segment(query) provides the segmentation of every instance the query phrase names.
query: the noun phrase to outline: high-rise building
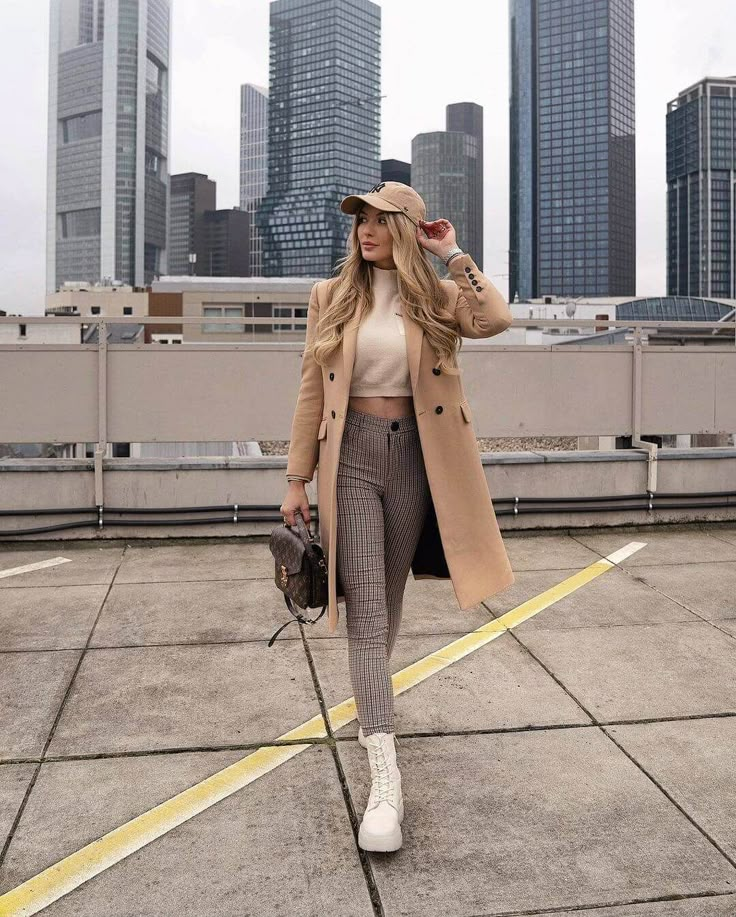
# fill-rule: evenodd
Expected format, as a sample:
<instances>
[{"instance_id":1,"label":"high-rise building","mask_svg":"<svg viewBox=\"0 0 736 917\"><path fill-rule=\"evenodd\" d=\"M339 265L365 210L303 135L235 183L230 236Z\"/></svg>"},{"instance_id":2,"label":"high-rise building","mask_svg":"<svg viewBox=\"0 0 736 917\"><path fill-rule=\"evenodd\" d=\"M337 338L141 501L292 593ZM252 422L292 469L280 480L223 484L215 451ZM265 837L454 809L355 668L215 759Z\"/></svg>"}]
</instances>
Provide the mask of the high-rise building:
<instances>
[{"instance_id":1,"label":"high-rise building","mask_svg":"<svg viewBox=\"0 0 736 917\"><path fill-rule=\"evenodd\" d=\"M706 78L682 91L667 107L666 123L667 211L667 294L684 296L736 298L736 201L733 194L736 183L736 75L724 79Z\"/></svg>"},{"instance_id":2,"label":"high-rise building","mask_svg":"<svg viewBox=\"0 0 736 917\"><path fill-rule=\"evenodd\" d=\"M236 208L205 212L204 223L207 241L207 248L205 269L198 273L215 277L250 277L249 245L250 229L250 213Z\"/></svg>"},{"instance_id":3,"label":"high-rise building","mask_svg":"<svg viewBox=\"0 0 736 917\"><path fill-rule=\"evenodd\" d=\"M397 181L411 186L411 163L395 159L385 159L381 161L381 181Z\"/></svg>"},{"instance_id":4,"label":"high-rise building","mask_svg":"<svg viewBox=\"0 0 736 917\"><path fill-rule=\"evenodd\" d=\"M204 221L205 212L216 210L216 183L201 173L190 172L171 175L170 181L169 251L168 256L168 274L176 276L191 275L208 275L209 261L207 250L208 231Z\"/></svg>"},{"instance_id":5,"label":"high-rise building","mask_svg":"<svg viewBox=\"0 0 736 917\"><path fill-rule=\"evenodd\" d=\"M451 103L446 106L446 130L450 132L460 132L473 139L466 141L464 170L467 177L468 193L466 226L467 234L463 243L472 256L479 268L483 271L484 255L484 210L483 206L484 184L483 180L484 162L483 133L483 108L479 104L470 102Z\"/></svg>"},{"instance_id":6,"label":"high-rise building","mask_svg":"<svg viewBox=\"0 0 736 917\"><path fill-rule=\"evenodd\" d=\"M53 293L64 281L119 281L140 287L166 271L166 242L168 172L170 0L50 0L50 40L47 207L47 289Z\"/></svg>"},{"instance_id":7,"label":"high-rise building","mask_svg":"<svg viewBox=\"0 0 736 917\"><path fill-rule=\"evenodd\" d=\"M250 246L249 259L252 276L262 275L262 239L253 222L255 213L266 193L268 180L268 89L250 84L245 84L241 86L240 107L240 209L251 214L250 231Z\"/></svg>"},{"instance_id":8,"label":"high-rise building","mask_svg":"<svg viewBox=\"0 0 736 917\"><path fill-rule=\"evenodd\" d=\"M636 263L634 84L634 0L510 0L510 203L509 298L527 299L547 294L567 296L605 296L636 295Z\"/></svg>"},{"instance_id":9,"label":"high-rise building","mask_svg":"<svg viewBox=\"0 0 736 917\"><path fill-rule=\"evenodd\" d=\"M412 186L421 196L426 204L428 221L444 218L449 220L455 228L458 243L481 266L482 257L474 248L471 238L470 204L471 188L467 166L467 161L474 148L474 138L461 132L435 131L417 134L412 140ZM448 273L441 259L434 259L433 265L439 276L444 277Z\"/></svg>"},{"instance_id":10,"label":"high-rise building","mask_svg":"<svg viewBox=\"0 0 736 917\"><path fill-rule=\"evenodd\" d=\"M370 0L274 0L270 5L270 67L268 137L268 190L256 214L256 226L263 242L263 276L331 276L336 260L346 255L346 242L352 219L338 210L341 199L351 193L366 191L380 180L380 6Z\"/></svg>"},{"instance_id":11,"label":"high-rise building","mask_svg":"<svg viewBox=\"0 0 736 917\"><path fill-rule=\"evenodd\" d=\"M412 185L425 201L428 221L441 218L448 219L454 226L459 245L470 254L481 269L483 264L483 166L482 153L483 109L475 103L468 102L451 104L446 107L446 130L417 134L412 141ZM438 259L434 266L440 276L446 276L448 270Z\"/></svg>"}]
</instances>

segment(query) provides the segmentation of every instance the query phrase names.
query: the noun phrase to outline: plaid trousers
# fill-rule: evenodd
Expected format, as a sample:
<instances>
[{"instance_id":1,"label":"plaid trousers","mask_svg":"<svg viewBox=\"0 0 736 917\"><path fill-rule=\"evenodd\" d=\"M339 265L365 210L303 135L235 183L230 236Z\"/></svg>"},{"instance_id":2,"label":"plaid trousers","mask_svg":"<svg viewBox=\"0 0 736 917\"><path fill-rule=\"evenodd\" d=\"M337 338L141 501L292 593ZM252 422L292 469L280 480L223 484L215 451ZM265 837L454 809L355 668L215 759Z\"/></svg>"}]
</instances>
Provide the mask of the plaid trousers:
<instances>
[{"instance_id":1,"label":"plaid trousers","mask_svg":"<svg viewBox=\"0 0 736 917\"><path fill-rule=\"evenodd\" d=\"M388 663L399 631L404 591L411 563L430 502L430 493L415 414L389 420L349 408L346 415L337 474L337 516L336 563L344 591L349 667L359 721L365 735L394 731L394 698Z\"/></svg>"}]
</instances>

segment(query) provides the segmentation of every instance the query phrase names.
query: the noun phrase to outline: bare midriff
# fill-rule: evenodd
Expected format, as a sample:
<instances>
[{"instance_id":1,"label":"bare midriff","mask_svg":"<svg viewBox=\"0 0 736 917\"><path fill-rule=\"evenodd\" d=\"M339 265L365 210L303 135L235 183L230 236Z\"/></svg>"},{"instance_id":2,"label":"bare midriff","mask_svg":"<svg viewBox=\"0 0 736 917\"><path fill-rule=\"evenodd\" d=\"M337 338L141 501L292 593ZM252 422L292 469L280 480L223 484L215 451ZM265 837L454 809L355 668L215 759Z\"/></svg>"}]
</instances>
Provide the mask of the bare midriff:
<instances>
[{"instance_id":1,"label":"bare midriff","mask_svg":"<svg viewBox=\"0 0 736 917\"><path fill-rule=\"evenodd\" d=\"M348 407L354 410L389 419L394 419L414 414L413 396L349 396Z\"/></svg>"}]
</instances>

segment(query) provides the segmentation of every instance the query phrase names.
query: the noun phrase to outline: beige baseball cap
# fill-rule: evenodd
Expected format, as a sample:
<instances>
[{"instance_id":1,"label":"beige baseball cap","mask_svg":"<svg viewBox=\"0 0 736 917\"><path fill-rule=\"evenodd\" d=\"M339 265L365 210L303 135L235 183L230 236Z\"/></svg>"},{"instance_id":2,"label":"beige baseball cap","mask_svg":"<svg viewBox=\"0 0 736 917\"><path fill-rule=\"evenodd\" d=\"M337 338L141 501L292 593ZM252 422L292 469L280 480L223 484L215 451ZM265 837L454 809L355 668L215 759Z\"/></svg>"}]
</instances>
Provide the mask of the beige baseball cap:
<instances>
[{"instance_id":1,"label":"beige baseball cap","mask_svg":"<svg viewBox=\"0 0 736 917\"><path fill-rule=\"evenodd\" d=\"M350 195L344 198L340 204L341 211L348 214L355 214L364 203L370 204L378 209L391 212L401 212L418 226L420 220L426 219L426 206L420 195L410 186L400 182L392 181L385 181L374 185L367 193L360 195Z\"/></svg>"}]
</instances>

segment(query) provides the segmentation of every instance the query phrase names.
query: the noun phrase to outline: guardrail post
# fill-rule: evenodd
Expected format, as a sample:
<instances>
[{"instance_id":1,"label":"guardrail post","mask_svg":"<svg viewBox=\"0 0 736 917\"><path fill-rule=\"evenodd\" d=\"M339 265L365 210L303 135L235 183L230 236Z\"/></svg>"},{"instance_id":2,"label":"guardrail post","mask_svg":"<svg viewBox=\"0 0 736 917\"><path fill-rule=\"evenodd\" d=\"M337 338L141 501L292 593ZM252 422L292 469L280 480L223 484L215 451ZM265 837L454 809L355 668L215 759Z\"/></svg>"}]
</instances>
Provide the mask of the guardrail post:
<instances>
[{"instance_id":1,"label":"guardrail post","mask_svg":"<svg viewBox=\"0 0 736 917\"><path fill-rule=\"evenodd\" d=\"M647 491L656 492L657 480L657 444L640 439L641 432L642 396L642 327L636 323L634 327L632 377L632 447L645 449L648 453L647 476Z\"/></svg>"},{"instance_id":2,"label":"guardrail post","mask_svg":"<svg viewBox=\"0 0 736 917\"><path fill-rule=\"evenodd\" d=\"M101 318L98 323L98 435L98 440L95 446L94 461L95 503L101 515L104 502L103 469L103 462L107 449L107 332L105 320Z\"/></svg>"}]
</instances>

